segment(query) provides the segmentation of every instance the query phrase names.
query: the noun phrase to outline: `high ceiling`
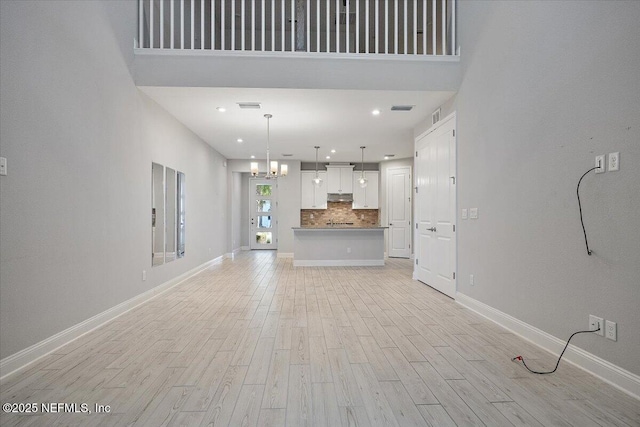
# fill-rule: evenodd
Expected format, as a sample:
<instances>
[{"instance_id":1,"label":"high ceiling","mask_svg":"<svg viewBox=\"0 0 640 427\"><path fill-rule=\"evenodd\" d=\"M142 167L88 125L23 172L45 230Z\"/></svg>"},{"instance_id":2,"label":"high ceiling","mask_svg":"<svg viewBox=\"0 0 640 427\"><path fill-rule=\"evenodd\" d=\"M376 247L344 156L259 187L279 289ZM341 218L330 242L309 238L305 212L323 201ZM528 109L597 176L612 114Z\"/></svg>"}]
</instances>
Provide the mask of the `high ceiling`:
<instances>
[{"instance_id":1,"label":"high ceiling","mask_svg":"<svg viewBox=\"0 0 640 427\"><path fill-rule=\"evenodd\" d=\"M169 87L141 87L139 88L224 156L230 159L249 159L253 154L257 160L266 158L267 122L263 114L273 114L270 124L271 158L282 159L284 154L293 154L289 158L305 161L315 161L315 145L320 146L321 161L329 161L324 157L330 154L332 162L360 161L360 146L366 146L365 162L377 162L382 160L386 154L393 154L395 158L411 157L413 150L413 130L416 125L430 116L437 107L453 96L453 92L386 91L300 89L200 88ZM239 109L239 102L261 102L261 109ZM394 105L414 105L412 111L406 112L389 110ZM382 112L376 116L371 113L376 108ZM225 112L217 111L218 107L226 108Z\"/></svg>"}]
</instances>

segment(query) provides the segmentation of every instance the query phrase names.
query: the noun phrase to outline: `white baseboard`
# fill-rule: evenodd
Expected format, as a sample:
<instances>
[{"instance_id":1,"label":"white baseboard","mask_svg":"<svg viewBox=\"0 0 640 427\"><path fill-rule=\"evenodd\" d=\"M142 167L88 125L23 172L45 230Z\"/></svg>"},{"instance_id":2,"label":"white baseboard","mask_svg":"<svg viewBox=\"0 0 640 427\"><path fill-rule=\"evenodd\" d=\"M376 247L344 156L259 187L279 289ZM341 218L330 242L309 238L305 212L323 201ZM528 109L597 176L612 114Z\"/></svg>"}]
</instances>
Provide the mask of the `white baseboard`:
<instances>
[{"instance_id":1,"label":"white baseboard","mask_svg":"<svg viewBox=\"0 0 640 427\"><path fill-rule=\"evenodd\" d=\"M522 321L461 293L457 293L456 302L505 328L513 333L558 356L564 347L566 342L551 335ZM640 400L640 376L628 371L609 362L580 348L570 344L565 353L563 359L595 376L634 397Z\"/></svg>"},{"instance_id":2,"label":"white baseboard","mask_svg":"<svg viewBox=\"0 0 640 427\"><path fill-rule=\"evenodd\" d=\"M241 248L239 248L243 251L247 251L251 249L250 248L249 246L241 246Z\"/></svg>"},{"instance_id":3,"label":"white baseboard","mask_svg":"<svg viewBox=\"0 0 640 427\"><path fill-rule=\"evenodd\" d=\"M322 267L343 266L384 266L384 260L293 260L293 267L309 267L318 266Z\"/></svg>"},{"instance_id":4,"label":"white baseboard","mask_svg":"<svg viewBox=\"0 0 640 427\"><path fill-rule=\"evenodd\" d=\"M236 255L240 253L242 249L240 248L235 248L237 249L233 249L232 252L229 252L224 254L224 258L231 259L233 260L234 259Z\"/></svg>"},{"instance_id":5,"label":"white baseboard","mask_svg":"<svg viewBox=\"0 0 640 427\"><path fill-rule=\"evenodd\" d=\"M289 253L277 252L277 258L293 258L294 256L294 254L293 253Z\"/></svg>"},{"instance_id":6,"label":"white baseboard","mask_svg":"<svg viewBox=\"0 0 640 427\"><path fill-rule=\"evenodd\" d=\"M187 279L207 268L223 258L219 256L196 267L166 282L132 298L69 328L12 355L0 360L0 383L10 375L19 371L48 354L99 327L113 320L121 315L167 291Z\"/></svg>"}]
</instances>

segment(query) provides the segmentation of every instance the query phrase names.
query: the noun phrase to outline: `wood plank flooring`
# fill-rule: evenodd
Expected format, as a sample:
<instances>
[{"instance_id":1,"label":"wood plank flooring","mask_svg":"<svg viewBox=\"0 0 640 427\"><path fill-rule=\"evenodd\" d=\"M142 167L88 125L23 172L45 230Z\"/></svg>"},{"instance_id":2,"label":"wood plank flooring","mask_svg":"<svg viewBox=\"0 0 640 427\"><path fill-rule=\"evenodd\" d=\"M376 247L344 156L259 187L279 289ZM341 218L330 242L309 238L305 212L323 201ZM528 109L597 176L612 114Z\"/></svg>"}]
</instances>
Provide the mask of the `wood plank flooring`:
<instances>
[{"instance_id":1,"label":"wood plank flooring","mask_svg":"<svg viewBox=\"0 0 640 427\"><path fill-rule=\"evenodd\" d=\"M293 268L291 259L277 259L272 251L243 252L233 260L225 260L154 299L47 356L1 383L1 403L55 402L109 405L110 413L57 413L22 415L1 413L1 426L117 426L130 425L153 426L473 426L640 426L640 402L565 362L554 376L533 376L509 358L522 353L535 368L550 368L556 358L467 310L431 288L411 279L411 261L390 259L384 267Z\"/></svg>"}]
</instances>

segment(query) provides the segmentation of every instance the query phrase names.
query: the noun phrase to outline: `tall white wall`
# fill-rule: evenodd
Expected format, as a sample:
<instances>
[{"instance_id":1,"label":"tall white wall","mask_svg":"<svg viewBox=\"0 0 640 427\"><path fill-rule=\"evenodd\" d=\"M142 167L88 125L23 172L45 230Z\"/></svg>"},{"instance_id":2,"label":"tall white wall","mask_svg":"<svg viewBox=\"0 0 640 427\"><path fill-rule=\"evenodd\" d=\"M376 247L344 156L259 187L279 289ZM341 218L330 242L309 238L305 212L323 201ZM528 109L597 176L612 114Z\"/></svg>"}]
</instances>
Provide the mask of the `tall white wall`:
<instances>
[{"instance_id":1,"label":"tall white wall","mask_svg":"<svg viewBox=\"0 0 640 427\"><path fill-rule=\"evenodd\" d=\"M640 176L640 2L461 1L459 12L463 75L457 98L458 148L458 208L479 207L479 220L458 221L459 276L458 291L564 340L571 332L587 328L589 313L618 322L618 342L594 335L578 337L571 343L634 373L640 374ZM587 256L579 218L575 187L581 175L594 165L594 156L619 151L621 171L584 177L581 191L585 222L594 256ZM469 286L469 274L475 275L475 286Z\"/></svg>"},{"instance_id":2,"label":"tall white wall","mask_svg":"<svg viewBox=\"0 0 640 427\"><path fill-rule=\"evenodd\" d=\"M4 358L121 303L224 253L225 246L227 177L221 156L135 88L129 69L136 26L136 2L1 1L0 6L0 155L8 158L9 174L0 178L0 358ZM158 267L151 267L151 162L168 166L186 174L186 257ZM142 270L147 270L147 281L142 282Z\"/></svg>"}]
</instances>

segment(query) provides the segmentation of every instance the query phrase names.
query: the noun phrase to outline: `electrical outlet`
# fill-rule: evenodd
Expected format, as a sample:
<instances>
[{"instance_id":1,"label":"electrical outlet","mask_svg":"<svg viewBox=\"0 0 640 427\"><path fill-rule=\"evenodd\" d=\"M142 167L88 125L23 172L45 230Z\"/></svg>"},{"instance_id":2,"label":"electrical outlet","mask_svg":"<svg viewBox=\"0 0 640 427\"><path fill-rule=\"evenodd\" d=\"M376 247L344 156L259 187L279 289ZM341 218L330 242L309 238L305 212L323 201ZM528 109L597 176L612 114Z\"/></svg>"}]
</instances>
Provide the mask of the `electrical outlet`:
<instances>
[{"instance_id":1,"label":"electrical outlet","mask_svg":"<svg viewBox=\"0 0 640 427\"><path fill-rule=\"evenodd\" d=\"M468 218L468 209L465 208L461 210L461 217L464 221L465 220Z\"/></svg>"},{"instance_id":2,"label":"electrical outlet","mask_svg":"<svg viewBox=\"0 0 640 427\"><path fill-rule=\"evenodd\" d=\"M142 273L142 281L146 281L147 277L146 270L143 270Z\"/></svg>"},{"instance_id":3,"label":"electrical outlet","mask_svg":"<svg viewBox=\"0 0 640 427\"><path fill-rule=\"evenodd\" d=\"M472 274L470 274L470 281L469 279L470 286L474 286L474 275Z\"/></svg>"},{"instance_id":4,"label":"electrical outlet","mask_svg":"<svg viewBox=\"0 0 640 427\"><path fill-rule=\"evenodd\" d=\"M351 249L349 246L347 249L347 253L350 254L351 253Z\"/></svg>"},{"instance_id":5,"label":"electrical outlet","mask_svg":"<svg viewBox=\"0 0 640 427\"><path fill-rule=\"evenodd\" d=\"M7 159L4 157L0 157L0 175L2 176L6 176L7 174Z\"/></svg>"},{"instance_id":6,"label":"electrical outlet","mask_svg":"<svg viewBox=\"0 0 640 427\"><path fill-rule=\"evenodd\" d=\"M477 219L478 217L478 208L470 208L469 211L469 215L470 219Z\"/></svg>"},{"instance_id":7,"label":"electrical outlet","mask_svg":"<svg viewBox=\"0 0 640 427\"><path fill-rule=\"evenodd\" d=\"M606 338L615 341L617 341L617 323L609 320L605 320L605 334Z\"/></svg>"},{"instance_id":8,"label":"electrical outlet","mask_svg":"<svg viewBox=\"0 0 640 427\"><path fill-rule=\"evenodd\" d=\"M597 155L595 159L595 168L596 166L595 172L596 174L603 173L606 171L605 166L605 155Z\"/></svg>"},{"instance_id":9,"label":"electrical outlet","mask_svg":"<svg viewBox=\"0 0 640 427\"><path fill-rule=\"evenodd\" d=\"M604 327L603 318L598 317L593 315L589 315L589 327L588 329L592 331L596 331L599 327L599 329L595 334L602 336L604 336Z\"/></svg>"},{"instance_id":10,"label":"electrical outlet","mask_svg":"<svg viewBox=\"0 0 640 427\"><path fill-rule=\"evenodd\" d=\"M618 171L619 169L619 152L612 152L614 153L609 153L608 158L608 171Z\"/></svg>"}]
</instances>

